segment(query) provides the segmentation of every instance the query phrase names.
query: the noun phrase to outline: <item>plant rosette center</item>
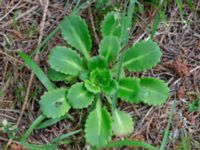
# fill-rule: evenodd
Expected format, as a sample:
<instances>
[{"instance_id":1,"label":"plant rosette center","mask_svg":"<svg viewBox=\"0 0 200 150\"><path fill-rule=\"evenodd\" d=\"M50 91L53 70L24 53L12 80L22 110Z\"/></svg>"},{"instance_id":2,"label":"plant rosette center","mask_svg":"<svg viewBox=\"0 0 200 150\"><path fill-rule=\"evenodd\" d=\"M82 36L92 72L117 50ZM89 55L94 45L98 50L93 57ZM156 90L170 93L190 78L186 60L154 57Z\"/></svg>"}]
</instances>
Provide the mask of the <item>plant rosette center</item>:
<instances>
[{"instance_id":1,"label":"plant rosette center","mask_svg":"<svg viewBox=\"0 0 200 150\"><path fill-rule=\"evenodd\" d=\"M110 70L106 69L98 69L98 68L90 72L89 80L86 80L85 82L85 86L87 90L96 94L97 93L102 92L107 95L113 95L117 90L117 83L116 81L112 79L112 75Z\"/></svg>"}]
</instances>

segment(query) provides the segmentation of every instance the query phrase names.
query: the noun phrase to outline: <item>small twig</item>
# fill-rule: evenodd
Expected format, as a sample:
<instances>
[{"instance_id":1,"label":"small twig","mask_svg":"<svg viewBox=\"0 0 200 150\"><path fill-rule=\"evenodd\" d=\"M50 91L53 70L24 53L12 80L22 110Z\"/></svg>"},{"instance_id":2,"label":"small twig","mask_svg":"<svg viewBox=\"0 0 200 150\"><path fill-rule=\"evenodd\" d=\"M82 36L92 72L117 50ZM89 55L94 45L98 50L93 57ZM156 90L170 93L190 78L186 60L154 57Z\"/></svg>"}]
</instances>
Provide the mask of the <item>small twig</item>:
<instances>
[{"instance_id":1,"label":"small twig","mask_svg":"<svg viewBox=\"0 0 200 150\"><path fill-rule=\"evenodd\" d=\"M88 9L89 18L91 23L92 30L95 41L94 40L95 44L97 44L98 46L99 42L99 38L96 32L96 31L95 27L92 13L91 8L91 6L89 6Z\"/></svg>"},{"instance_id":2,"label":"small twig","mask_svg":"<svg viewBox=\"0 0 200 150\"><path fill-rule=\"evenodd\" d=\"M8 16L11 12L17 8L17 7L21 2L21 0L19 0L19 2L15 5L12 7L13 8L9 10L4 16L0 18L0 22L1 21Z\"/></svg>"},{"instance_id":3,"label":"small twig","mask_svg":"<svg viewBox=\"0 0 200 150\"><path fill-rule=\"evenodd\" d=\"M12 119L14 122L16 119L16 118L6 114L0 113L0 117L1 115L2 117Z\"/></svg>"},{"instance_id":4,"label":"small twig","mask_svg":"<svg viewBox=\"0 0 200 150\"><path fill-rule=\"evenodd\" d=\"M44 6L43 1L41 0L39 0L41 6Z\"/></svg>"},{"instance_id":5,"label":"small twig","mask_svg":"<svg viewBox=\"0 0 200 150\"><path fill-rule=\"evenodd\" d=\"M24 63L12 56L8 54L7 53L0 50L0 54L2 54L8 57L16 62L20 64L24 64Z\"/></svg>"},{"instance_id":6,"label":"small twig","mask_svg":"<svg viewBox=\"0 0 200 150\"><path fill-rule=\"evenodd\" d=\"M9 112L21 113L17 110L11 109L4 109L0 108L0 111Z\"/></svg>"},{"instance_id":7,"label":"small twig","mask_svg":"<svg viewBox=\"0 0 200 150\"><path fill-rule=\"evenodd\" d=\"M5 142L9 141L9 139L2 137L0 137L1 142L2 141L6 141ZM13 143L18 144L20 144L20 142L13 140Z\"/></svg>"},{"instance_id":8,"label":"small twig","mask_svg":"<svg viewBox=\"0 0 200 150\"><path fill-rule=\"evenodd\" d=\"M26 93L24 100L24 101L19 117L16 124L17 128L19 126L23 115L27 105L30 92L31 87L34 77L34 73L32 72L30 76ZM49 0L46 0L46 4L43 6L45 7L43 12L43 16L40 26L41 27L40 30L40 35L38 40L38 44L40 44L42 40L43 36L43 31L45 23L47 11L49 3ZM39 53L37 53L34 58L35 62L37 62L38 61ZM11 139L7 144L8 147L12 142Z\"/></svg>"},{"instance_id":9,"label":"small twig","mask_svg":"<svg viewBox=\"0 0 200 150\"><path fill-rule=\"evenodd\" d=\"M196 33L194 33L194 36L200 39L200 34Z\"/></svg>"},{"instance_id":10,"label":"small twig","mask_svg":"<svg viewBox=\"0 0 200 150\"><path fill-rule=\"evenodd\" d=\"M37 6L33 7L32 8L27 10L27 11L20 15L16 17L15 21L16 19L16 21L22 18L30 13L34 11L39 7ZM13 23L13 20L10 20L1 26L0 27L1 28L6 28L4 27L8 26Z\"/></svg>"}]
</instances>

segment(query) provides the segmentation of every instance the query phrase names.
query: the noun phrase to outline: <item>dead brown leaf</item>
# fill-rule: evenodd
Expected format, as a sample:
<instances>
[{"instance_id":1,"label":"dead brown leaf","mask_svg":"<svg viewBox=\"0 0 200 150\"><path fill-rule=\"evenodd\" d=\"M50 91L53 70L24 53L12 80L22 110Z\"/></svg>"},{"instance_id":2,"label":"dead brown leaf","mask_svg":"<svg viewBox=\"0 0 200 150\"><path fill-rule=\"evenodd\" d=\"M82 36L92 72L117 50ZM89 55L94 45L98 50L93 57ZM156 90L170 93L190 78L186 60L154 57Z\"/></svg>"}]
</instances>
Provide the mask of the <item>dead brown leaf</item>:
<instances>
[{"instance_id":1,"label":"dead brown leaf","mask_svg":"<svg viewBox=\"0 0 200 150\"><path fill-rule=\"evenodd\" d=\"M134 139L132 140L141 141L145 141L145 139L143 135L137 135L131 139Z\"/></svg>"},{"instance_id":2,"label":"dead brown leaf","mask_svg":"<svg viewBox=\"0 0 200 150\"><path fill-rule=\"evenodd\" d=\"M185 96L185 90L186 92L185 87L186 86L180 86L177 92L177 98L179 99L183 99Z\"/></svg>"},{"instance_id":3,"label":"dead brown leaf","mask_svg":"<svg viewBox=\"0 0 200 150\"><path fill-rule=\"evenodd\" d=\"M174 72L180 77L186 77L189 73L189 69L188 65L184 62L182 58L178 57L175 61L172 61L165 63L165 66L171 69L173 69Z\"/></svg>"},{"instance_id":4,"label":"dead brown leaf","mask_svg":"<svg viewBox=\"0 0 200 150\"><path fill-rule=\"evenodd\" d=\"M9 150L26 150L23 148L24 147L18 144L11 144L9 148Z\"/></svg>"}]
</instances>

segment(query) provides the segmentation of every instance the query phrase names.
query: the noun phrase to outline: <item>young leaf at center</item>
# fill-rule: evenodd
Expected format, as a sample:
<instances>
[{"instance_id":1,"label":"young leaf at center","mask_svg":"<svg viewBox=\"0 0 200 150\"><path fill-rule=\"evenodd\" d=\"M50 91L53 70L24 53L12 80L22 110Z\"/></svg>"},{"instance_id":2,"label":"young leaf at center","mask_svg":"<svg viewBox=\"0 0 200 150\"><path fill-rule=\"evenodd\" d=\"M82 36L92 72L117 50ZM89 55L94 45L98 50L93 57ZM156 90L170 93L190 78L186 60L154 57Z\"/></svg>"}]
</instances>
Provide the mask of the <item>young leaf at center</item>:
<instances>
[{"instance_id":1,"label":"young leaf at center","mask_svg":"<svg viewBox=\"0 0 200 150\"><path fill-rule=\"evenodd\" d=\"M112 75L110 71L111 70L105 69L103 69L99 70L101 69L97 69L93 71L90 73L90 80L94 83L99 86L105 86L109 85L110 81L111 81Z\"/></svg>"},{"instance_id":2,"label":"young leaf at center","mask_svg":"<svg viewBox=\"0 0 200 150\"><path fill-rule=\"evenodd\" d=\"M96 84L95 86L95 83L91 82L90 80L86 80L84 83L84 85L88 91L89 91L95 94L99 93L101 89L100 90L100 86L99 88Z\"/></svg>"},{"instance_id":3,"label":"young leaf at center","mask_svg":"<svg viewBox=\"0 0 200 150\"><path fill-rule=\"evenodd\" d=\"M111 80L109 84L105 86L102 87L104 93L108 96L114 95L117 91L118 87L118 82L115 80Z\"/></svg>"},{"instance_id":4,"label":"young leaf at center","mask_svg":"<svg viewBox=\"0 0 200 150\"><path fill-rule=\"evenodd\" d=\"M106 59L102 56L93 56L88 62L88 69L91 70L99 69L103 69L107 68L107 64Z\"/></svg>"}]
</instances>

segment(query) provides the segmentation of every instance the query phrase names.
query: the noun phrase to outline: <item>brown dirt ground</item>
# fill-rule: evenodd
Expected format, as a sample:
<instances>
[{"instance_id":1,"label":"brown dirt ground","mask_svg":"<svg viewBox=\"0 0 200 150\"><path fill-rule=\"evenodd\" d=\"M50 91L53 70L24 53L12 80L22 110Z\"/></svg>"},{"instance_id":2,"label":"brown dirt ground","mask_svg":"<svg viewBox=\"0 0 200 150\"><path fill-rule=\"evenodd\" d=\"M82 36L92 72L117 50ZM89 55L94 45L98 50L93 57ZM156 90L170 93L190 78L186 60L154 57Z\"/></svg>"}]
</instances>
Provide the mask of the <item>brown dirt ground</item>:
<instances>
[{"instance_id":1,"label":"brown dirt ground","mask_svg":"<svg viewBox=\"0 0 200 150\"><path fill-rule=\"evenodd\" d=\"M121 102L119 104L120 109L129 112L136 122L134 131L129 138L145 141L158 147L162 140L164 130L165 130L169 116L169 111L174 102L176 105L173 115L173 121L170 130L168 148L174 150L180 143L180 137L182 132L191 139L191 149L196 149L193 141L200 141L200 112L189 112L187 106L191 100L187 93L190 92L199 93L200 65L200 1L193 0L195 13L190 11L186 4L184 4L183 15L188 23L181 21L177 7L174 2L170 4L167 9L167 22L161 23L155 37L155 41L160 45L163 53L162 59L158 66L146 72L132 74L136 76L150 76L162 79L168 83L170 90L168 101L163 105L159 107L152 107L141 104L133 105ZM31 1L27 0L4 0L0 2L0 87L4 94L0 98L0 122L5 119L14 124L16 124L24 99L28 82L30 77L30 70L20 64L22 63L17 54L18 49L30 54L37 46L41 21L43 13L43 5L42 0ZM65 132L69 132L78 129L82 120L79 116L87 110L80 111L82 112L71 111L71 114L77 119L74 121L69 121L65 120L53 126L43 130L37 131L29 137L29 141L39 144L43 143L47 143L60 134ZM34 79L31 88L31 92L27 106L18 130L20 136L23 132L40 113L38 104L39 96L43 93L44 89L36 78ZM47 16L44 27L44 32L43 37L46 37L56 26L63 17L68 14L73 7L73 4L67 5L65 0L51 0L48 7ZM131 40L135 41L149 36L152 21L156 10L147 6L147 11L137 16L138 20L131 36ZM47 56L50 49L54 46L62 43L62 38L58 32L44 50L39 53L39 63L41 68L46 72L47 68ZM86 149L87 145L84 144L83 134L73 136L75 143L66 147L61 145L60 149ZM6 134L0 133L0 147L8 142L8 138ZM88 16L88 8L81 13L91 25ZM20 149L17 141L13 141L12 149ZM99 16L92 10L95 19Z\"/></svg>"}]
</instances>

